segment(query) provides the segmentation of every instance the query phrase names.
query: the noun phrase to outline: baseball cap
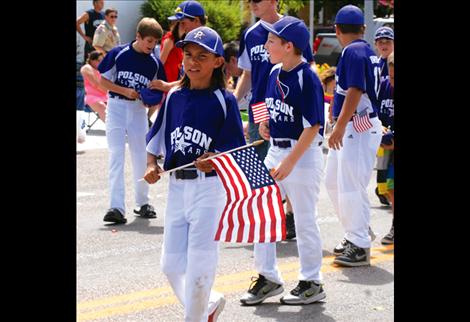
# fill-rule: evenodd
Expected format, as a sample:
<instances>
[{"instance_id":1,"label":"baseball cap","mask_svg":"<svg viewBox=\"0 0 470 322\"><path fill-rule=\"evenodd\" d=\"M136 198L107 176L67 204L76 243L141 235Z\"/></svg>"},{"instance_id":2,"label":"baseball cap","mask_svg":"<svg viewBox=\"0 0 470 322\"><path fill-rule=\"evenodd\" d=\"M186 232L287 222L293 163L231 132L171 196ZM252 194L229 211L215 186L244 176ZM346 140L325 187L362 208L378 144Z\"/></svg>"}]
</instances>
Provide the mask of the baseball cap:
<instances>
[{"instance_id":1,"label":"baseball cap","mask_svg":"<svg viewBox=\"0 0 470 322\"><path fill-rule=\"evenodd\" d=\"M335 20L335 24L342 24L363 25L364 23L364 16L362 10L356 6L352 5L347 5L343 7L337 12Z\"/></svg>"},{"instance_id":2,"label":"baseball cap","mask_svg":"<svg viewBox=\"0 0 470 322\"><path fill-rule=\"evenodd\" d=\"M153 106L161 102L164 93L158 90L153 90L149 88L142 88L140 91L140 98L145 105Z\"/></svg>"},{"instance_id":3,"label":"baseball cap","mask_svg":"<svg viewBox=\"0 0 470 322\"><path fill-rule=\"evenodd\" d=\"M203 7L199 2L195 1L185 1L178 5L178 6L175 10L175 15L168 17L168 20L180 20L186 17L193 18L197 16L205 16L205 11Z\"/></svg>"},{"instance_id":4,"label":"baseball cap","mask_svg":"<svg viewBox=\"0 0 470 322\"><path fill-rule=\"evenodd\" d=\"M297 18L290 16L285 16L273 24L262 23L263 27L270 32L277 36L293 43L295 47L296 47L303 51L307 48L309 40L310 35L308 30L304 22Z\"/></svg>"},{"instance_id":5,"label":"baseball cap","mask_svg":"<svg viewBox=\"0 0 470 322\"><path fill-rule=\"evenodd\" d=\"M389 39L394 40L394 32L392 28L385 26L381 26L383 27L378 28L375 33L374 40L377 40L381 38L385 38Z\"/></svg>"},{"instance_id":6,"label":"baseball cap","mask_svg":"<svg viewBox=\"0 0 470 322\"><path fill-rule=\"evenodd\" d=\"M201 46L210 52L217 55L224 56L224 52L222 40L216 31L206 26L201 26L191 31L185 36L184 40L181 40L176 43L176 47L181 48L185 45L189 43L194 43Z\"/></svg>"}]
</instances>

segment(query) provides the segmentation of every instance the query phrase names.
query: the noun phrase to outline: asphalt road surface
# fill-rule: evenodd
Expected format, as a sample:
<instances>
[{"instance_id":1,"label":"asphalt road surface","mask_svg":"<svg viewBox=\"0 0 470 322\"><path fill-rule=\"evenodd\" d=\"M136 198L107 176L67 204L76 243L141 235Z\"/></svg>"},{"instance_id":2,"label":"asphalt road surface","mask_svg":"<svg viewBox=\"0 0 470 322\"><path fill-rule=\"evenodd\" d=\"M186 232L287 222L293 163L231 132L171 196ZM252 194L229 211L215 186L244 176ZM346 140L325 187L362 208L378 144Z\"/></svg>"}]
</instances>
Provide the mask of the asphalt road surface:
<instances>
[{"instance_id":1,"label":"asphalt road surface","mask_svg":"<svg viewBox=\"0 0 470 322\"><path fill-rule=\"evenodd\" d=\"M166 199L168 182L166 177L150 188L153 204L157 212L157 219L149 220L135 217L132 213L133 206L133 194L132 177L129 154L126 155L126 189L127 225L108 225L102 221L108 206L107 177L108 156L104 134L97 124L98 129L90 131L86 142L77 149L77 321L183 321L183 311L159 267L163 230L163 217L167 204ZM320 191L319 210L319 223L323 240L323 264L322 268L326 298L323 302L301 306L282 306L279 301L281 295L267 299L262 305L242 307L239 298L249 287L251 277L257 275L254 269L252 245L221 243L218 268L214 288L226 295L227 303L218 321L320 321L324 322L337 321L376 321L385 322L394 320L393 308L394 298L394 246L382 246L379 241L389 230L392 219L391 209L381 206L373 191L375 187L375 170L368 188L372 208L371 225L377 236L372 247L371 267L343 268L331 264L334 258L332 251L343 235L343 230L336 216L323 184ZM277 251L279 267L286 282L285 293L296 286L299 267L298 254L295 240L278 243Z\"/></svg>"}]
</instances>

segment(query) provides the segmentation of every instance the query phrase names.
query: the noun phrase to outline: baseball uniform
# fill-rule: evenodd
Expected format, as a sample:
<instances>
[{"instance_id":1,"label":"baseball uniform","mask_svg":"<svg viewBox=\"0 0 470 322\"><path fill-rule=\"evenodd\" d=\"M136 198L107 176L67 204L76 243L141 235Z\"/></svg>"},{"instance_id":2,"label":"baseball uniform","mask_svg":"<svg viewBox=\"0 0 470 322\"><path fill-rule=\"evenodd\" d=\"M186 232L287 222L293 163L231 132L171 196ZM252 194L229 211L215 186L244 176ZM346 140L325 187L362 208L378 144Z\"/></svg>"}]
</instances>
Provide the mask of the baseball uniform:
<instances>
[{"instance_id":1,"label":"baseball uniform","mask_svg":"<svg viewBox=\"0 0 470 322\"><path fill-rule=\"evenodd\" d=\"M215 276L218 257L218 244L214 239L219 219L226 201L226 195L222 185L215 172L205 173L193 168L171 173L169 183L168 206L166 210L163 248L161 260L162 270L166 275L176 295L185 308L185 321L207 321L208 313L208 301ZM230 93L222 89L214 89L194 90L176 87L170 90L153 126L147 136L147 151L154 155L165 154L163 169L168 170L192 162L206 152L226 151L245 144L241 119L235 97Z\"/></svg>"},{"instance_id":2,"label":"baseball uniform","mask_svg":"<svg viewBox=\"0 0 470 322\"><path fill-rule=\"evenodd\" d=\"M323 154L320 146L323 139L324 113L323 89L320 81L307 63L303 62L289 71L281 70L282 64L278 64L273 67L269 75L265 100L270 114L269 126L271 139L271 144L267 155L264 161L268 169L274 168L289 155L304 129L320 124L320 129L310 146L298 161L290 174L284 179L277 182L283 195L288 194L292 204L296 223L297 243L301 265L298 280L321 281L320 271L322 255L320 232L316 221L318 197L323 168ZM276 243L254 244L256 270L268 279L278 284L283 284L279 271L276 266Z\"/></svg>"},{"instance_id":3,"label":"baseball uniform","mask_svg":"<svg viewBox=\"0 0 470 322\"><path fill-rule=\"evenodd\" d=\"M149 203L149 187L146 181L137 181L144 176L146 169L146 135L148 131L147 110L140 100L132 100L118 93L109 90L108 95L109 99L106 111L106 134L109 151L109 172L110 208L117 208L125 215L125 193L124 172L126 135L132 162L135 197L135 202L138 207ZM132 88L139 92L141 88L146 88L151 81L157 79L166 80L163 64L153 53L149 54L141 53L134 50L131 43L115 47L104 57L98 68L103 77L120 86Z\"/></svg>"},{"instance_id":4,"label":"baseball uniform","mask_svg":"<svg viewBox=\"0 0 470 322\"><path fill-rule=\"evenodd\" d=\"M244 31L240 40L238 63L238 67L251 72L251 88L252 96L249 105L250 107L264 101L265 97L268 75L273 66L269 59L269 56L264 46L267 40L268 32L261 24L269 24L260 19L258 22ZM252 108L249 108L249 136L251 142L261 139L258 132L258 125L254 124ZM255 148L261 160L263 160L270 145L266 142ZM313 61L312 49L309 45L303 52L304 59L309 63Z\"/></svg>"},{"instance_id":5,"label":"baseball uniform","mask_svg":"<svg viewBox=\"0 0 470 322\"><path fill-rule=\"evenodd\" d=\"M356 113L364 112L368 114L372 127L363 132L357 132L354 128L352 120L347 124L343 138L343 147L339 150L330 149L327 160L325 183L328 193L345 231L345 239L362 249L370 248L371 240L368 231L370 219L370 206L366 189L372 174L376 153L379 146L382 134L382 125L377 116L379 106L377 98L380 82L380 74L379 59L366 41L357 38L344 48L337 67L336 76L337 83L334 96L333 117L337 119L342 109L348 88L352 87L360 89L363 93L356 109Z\"/></svg>"}]
</instances>

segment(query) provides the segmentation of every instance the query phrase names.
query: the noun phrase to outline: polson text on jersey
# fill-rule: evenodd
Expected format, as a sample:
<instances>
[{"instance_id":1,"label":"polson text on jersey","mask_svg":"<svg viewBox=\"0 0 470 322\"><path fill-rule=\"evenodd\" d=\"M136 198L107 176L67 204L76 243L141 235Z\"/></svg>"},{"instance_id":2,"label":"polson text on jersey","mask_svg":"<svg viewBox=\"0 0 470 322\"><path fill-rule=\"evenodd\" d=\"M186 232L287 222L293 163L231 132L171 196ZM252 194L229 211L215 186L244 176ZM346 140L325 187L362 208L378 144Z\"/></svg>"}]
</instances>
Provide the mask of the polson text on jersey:
<instances>
[{"instance_id":1,"label":"polson text on jersey","mask_svg":"<svg viewBox=\"0 0 470 322\"><path fill-rule=\"evenodd\" d=\"M197 129L195 129L189 126L185 126L181 132L179 127L175 128L170 135L171 139L171 143L172 147L176 142L183 146L183 150L184 148L185 142L191 142L202 147L204 151L208 150L212 140L209 136ZM201 154L201 150L197 149L196 154ZM186 152L192 153L192 148ZM185 155L185 151L180 149ZM191 144L187 144L188 146Z\"/></svg>"},{"instance_id":2,"label":"polson text on jersey","mask_svg":"<svg viewBox=\"0 0 470 322\"><path fill-rule=\"evenodd\" d=\"M288 104L283 102L279 99L274 100L274 98L270 97L265 99L265 100L268 110L270 110L271 117L275 121L294 122L293 109L293 107Z\"/></svg>"}]
</instances>

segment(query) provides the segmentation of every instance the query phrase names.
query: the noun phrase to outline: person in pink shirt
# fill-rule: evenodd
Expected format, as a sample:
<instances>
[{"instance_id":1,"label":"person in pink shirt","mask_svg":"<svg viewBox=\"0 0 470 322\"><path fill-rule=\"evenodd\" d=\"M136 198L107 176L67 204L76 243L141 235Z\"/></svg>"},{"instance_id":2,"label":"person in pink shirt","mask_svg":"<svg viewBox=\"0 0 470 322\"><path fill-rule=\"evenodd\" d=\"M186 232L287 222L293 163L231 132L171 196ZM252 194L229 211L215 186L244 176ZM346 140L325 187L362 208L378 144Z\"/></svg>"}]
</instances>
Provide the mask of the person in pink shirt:
<instances>
[{"instance_id":1,"label":"person in pink shirt","mask_svg":"<svg viewBox=\"0 0 470 322\"><path fill-rule=\"evenodd\" d=\"M107 100L107 90L103 87L100 84L101 75L97 68L99 64L103 58L103 54L97 51L92 51L89 55L86 63L80 70L82 75L84 79L85 95L85 103L94 111L98 113L100 119L105 123L105 115Z\"/></svg>"}]
</instances>

